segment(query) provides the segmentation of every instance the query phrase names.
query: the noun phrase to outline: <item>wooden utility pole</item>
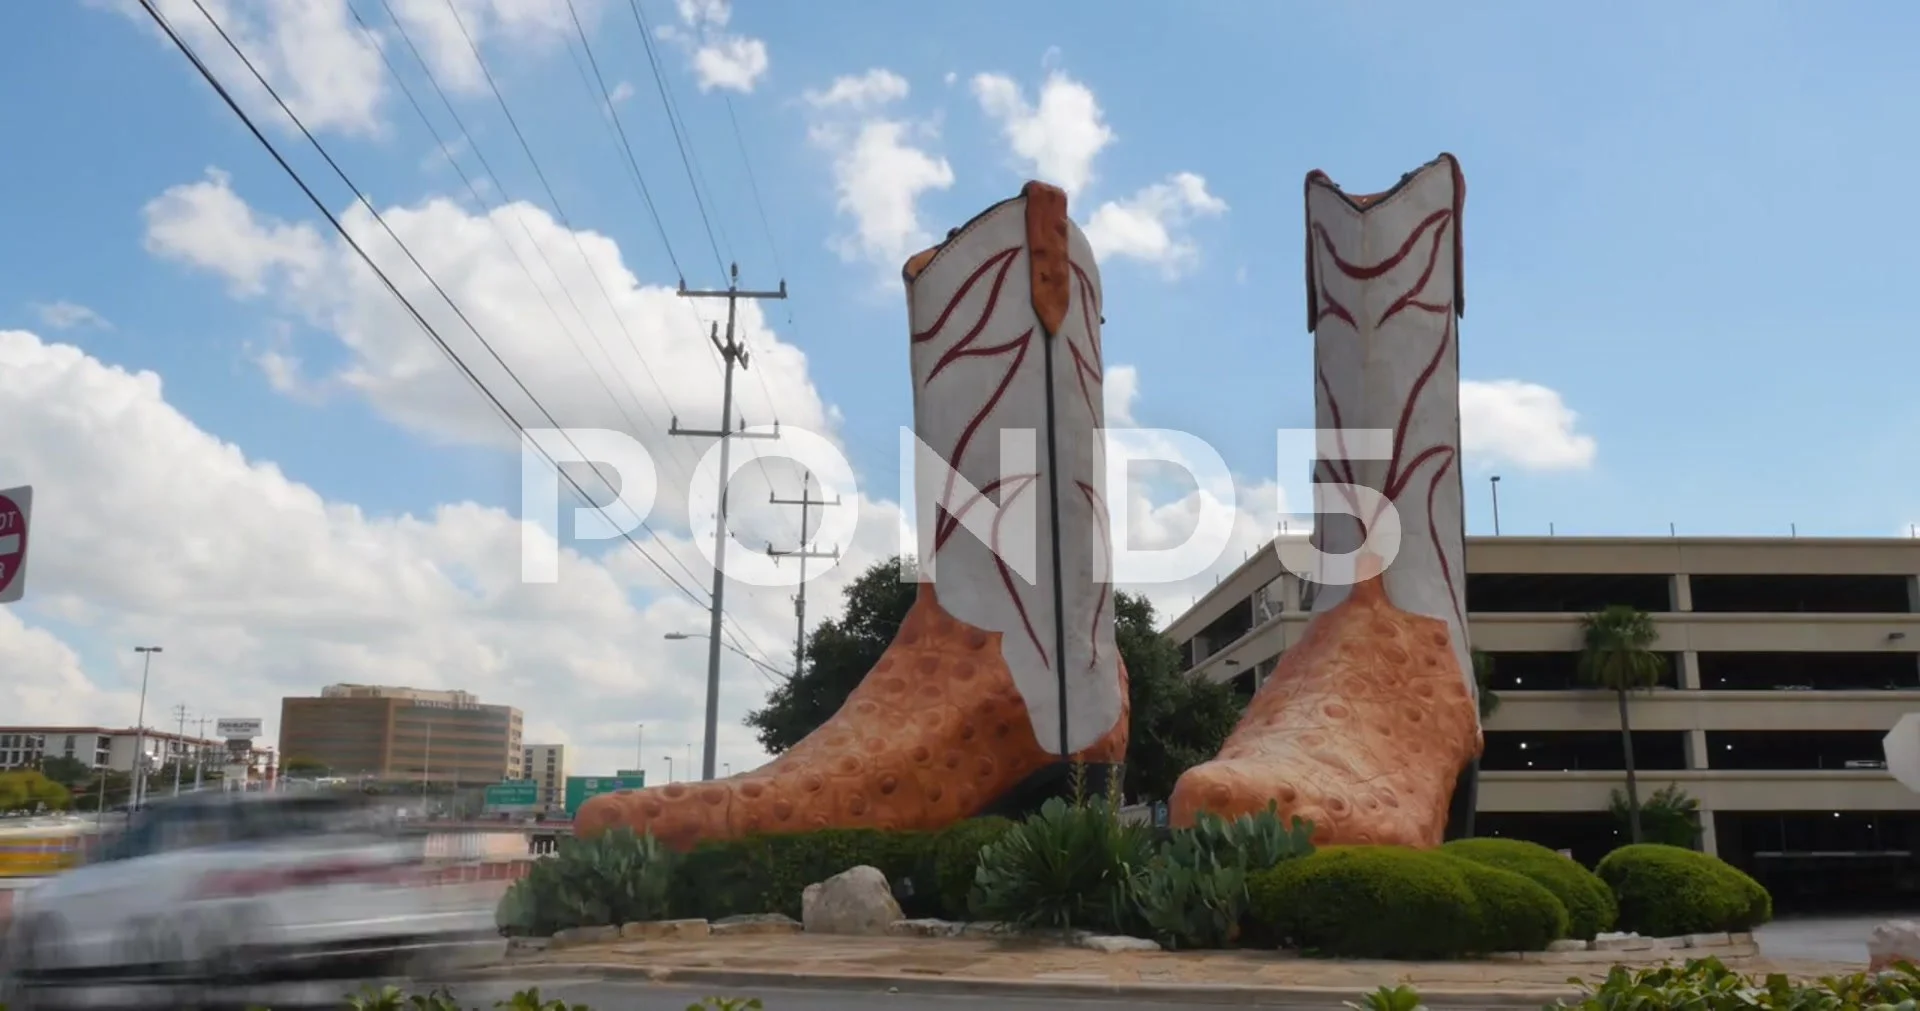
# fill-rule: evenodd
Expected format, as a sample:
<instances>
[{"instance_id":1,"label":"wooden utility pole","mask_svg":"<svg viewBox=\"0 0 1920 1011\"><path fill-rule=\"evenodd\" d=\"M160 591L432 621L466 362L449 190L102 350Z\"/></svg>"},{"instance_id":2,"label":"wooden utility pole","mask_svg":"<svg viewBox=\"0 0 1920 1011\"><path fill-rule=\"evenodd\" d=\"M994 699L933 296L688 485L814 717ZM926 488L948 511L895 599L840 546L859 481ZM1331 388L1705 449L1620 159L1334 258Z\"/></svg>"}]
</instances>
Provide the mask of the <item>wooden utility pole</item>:
<instances>
[{"instance_id":1,"label":"wooden utility pole","mask_svg":"<svg viewBox=\"0 0 1920 1011\"><path fill-rule=\"evenodd\" d=\"M711 589L709 646L702 769L702 780L715 779L720 671L723 629L724 560L727 537L727 489L729 474L729 444L732 437L778 438L776 433L748 433L735 426L733 415L733 384L735 370L749 367L749 352L736 337L737 305L740 299L785 299L787 295L784 279L776 291L746 291L740 289L738 264L732 264L728 289L699 291L687 289L683 278L677 294L685 298L725 298L728 306L724 341L716 324L709 338L723 357L723 402L719 430L683 429L674 417L670 429L671 435L718 439L720 445L718 509L716 519L713 584Z\"/></svg>"},{"instance_id":2,"label":"wooden utility pole","mask_svg":"<svg viewBox=\"0 0 1920 1011\"><path fill-rule=\"evenodd\" d=\"M831 501L811 498L812 475L808 474L804 479L802 496L798 499L783 499L771 494L769 500L772 504L797 506L801 509L799 546L791 550L778 550L769 545L766 550L768 555L777 561L781 557L794 557L800 561L798 593L794 597L797 627L793 674L797 676L801 675L805 651L806 623L807 560L811 558L839 559L838 545L824 552L808 549L810 512L813 507L839 506L842 500L836 495Z\"/></svg>"}]
</instances>

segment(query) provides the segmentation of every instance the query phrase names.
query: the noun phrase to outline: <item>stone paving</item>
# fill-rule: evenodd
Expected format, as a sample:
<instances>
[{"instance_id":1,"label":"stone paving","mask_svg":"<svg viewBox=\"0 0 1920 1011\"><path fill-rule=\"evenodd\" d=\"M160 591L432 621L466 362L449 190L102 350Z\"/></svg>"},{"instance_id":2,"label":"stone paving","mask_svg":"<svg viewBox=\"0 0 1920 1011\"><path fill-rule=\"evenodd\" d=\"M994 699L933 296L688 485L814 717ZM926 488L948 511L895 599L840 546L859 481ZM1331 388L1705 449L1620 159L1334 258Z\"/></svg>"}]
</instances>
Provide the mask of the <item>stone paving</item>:
<instances>
[{"instance_id":1,"label":"stone paving","mask_svg":"<svg viewBox=\"0 0 1920 1011\"><path fill-rule=\"evenodd\" d=\"M1439 963L1308 959L1287 952L1253 951L1099 953L1028 939L809 936L776 934L747 937L710 937L612 942L517 954L511 963L557 966L612 966L667 974L688 971L788 974L883 979L890 977L927 979L1116 984L1199 984L1233 986L1373 989L1384 984L1408 984L1431 991L1566 991L1569 977L1599 979L1608 971L1609 964L1496 960ZM1863 970L1864 962L1779 961L1748 955L1722 958L1723 962L1749 973L1783 972L1803 978ZM1638 964L1655 964L1660 958L1618 953ZM1684 960L1685 950L1664 953L1667 959Z\"/></svg>"}]
</instances>

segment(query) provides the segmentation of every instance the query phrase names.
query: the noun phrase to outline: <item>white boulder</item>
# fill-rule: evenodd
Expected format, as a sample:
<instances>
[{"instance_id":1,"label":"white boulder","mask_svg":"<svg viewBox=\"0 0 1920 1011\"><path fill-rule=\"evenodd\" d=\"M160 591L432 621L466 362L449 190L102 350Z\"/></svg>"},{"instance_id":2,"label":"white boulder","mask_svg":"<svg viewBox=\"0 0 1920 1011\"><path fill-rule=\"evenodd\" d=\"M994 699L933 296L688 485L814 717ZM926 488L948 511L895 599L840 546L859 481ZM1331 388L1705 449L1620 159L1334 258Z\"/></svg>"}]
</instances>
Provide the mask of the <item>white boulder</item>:
<instances>
[{"instance_id":1,"label":"white boulder","mask_svg":"<svg viewBox=\"0 0 1920 1011\"><path fill-rule=\"evenodd\" d=\"M819 883L807 886L802 896L803 926L806 933L870 936L886 936L892 924L903 919L902 911L884 874L874 867L857 866Z\"/></svg>"}]
</instances>

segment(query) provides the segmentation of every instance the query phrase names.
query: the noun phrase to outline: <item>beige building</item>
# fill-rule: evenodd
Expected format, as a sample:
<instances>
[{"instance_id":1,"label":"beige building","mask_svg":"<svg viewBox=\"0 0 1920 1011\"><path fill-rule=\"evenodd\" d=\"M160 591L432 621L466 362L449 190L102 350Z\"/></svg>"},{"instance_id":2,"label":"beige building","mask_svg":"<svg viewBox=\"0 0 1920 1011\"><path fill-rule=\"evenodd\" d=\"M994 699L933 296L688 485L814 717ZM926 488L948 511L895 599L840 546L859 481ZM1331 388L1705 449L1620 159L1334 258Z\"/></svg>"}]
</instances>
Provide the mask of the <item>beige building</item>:
<instances>
[{"instance_id":1,"label":"beige building","mask_svg":"<svg viewBox=\"0 0 1920 1011\"><path fill-rule=\"evenodd\" d=\"M279 752L284 761L317 762L335 776L479 786L520 778L523 758L521 711L510 706L482 704L472 693L339 683L323 689L320 696L283 698L279 734Z\"/></svg>"},{"instance_id":2,"label":"beige building","mask_svg":"<svg viewBox=\"0 0 1920 1011\"><path fill-rule=\"evenodd\" d=\"M110 728L94 726L0 726L0 769L33 768L49 757L77 760L96 770L132 772L143 741L149 770L180 762L190 765L204 760L218 763L226 748L222 741L148 728L143 733L137 728Z\"/></svg>"},{"instance_id":3,"label":"beige building","mask_svg":"<svg viewBox=\"0 0 1920 1011\"><path fill-rule=\"evenodd\" d=\"M1872 880L1919 889L1920 798L1889 777L1880 740L1901 716L1920 707L1920 540L1671 538L1469 537L1466 586L1471 645L1490 656L1500 707L1486 725L1478 798L1478 829L1598 854L1617 841L1607 801L1623 783L1624 758L1614 697L1578 683L1579 616L1611 604L1629 604L1652 614L1670 667L1660 688L1631 697L1631 714L1642 798L1671 783L1700 803L1704 848L1749 868L1774 886L1834 887ZM1270 549L1243 564L1168 626L1193 673L1252 690L1304 627L1314 585L1286 572Z\"/></svg>"},{"instance_id":4,"label":"beige building","mask_svg":"<svg viewBox=\"0 0 1920 1011\"><path fill-rule=\"evenodd\" d=\"M566 775L565 745L557 744L530 744L523 749L522 778L535 781L538 785L537 805L543 810L557 810L563 806Z\"/></svg>"}]
</instances>

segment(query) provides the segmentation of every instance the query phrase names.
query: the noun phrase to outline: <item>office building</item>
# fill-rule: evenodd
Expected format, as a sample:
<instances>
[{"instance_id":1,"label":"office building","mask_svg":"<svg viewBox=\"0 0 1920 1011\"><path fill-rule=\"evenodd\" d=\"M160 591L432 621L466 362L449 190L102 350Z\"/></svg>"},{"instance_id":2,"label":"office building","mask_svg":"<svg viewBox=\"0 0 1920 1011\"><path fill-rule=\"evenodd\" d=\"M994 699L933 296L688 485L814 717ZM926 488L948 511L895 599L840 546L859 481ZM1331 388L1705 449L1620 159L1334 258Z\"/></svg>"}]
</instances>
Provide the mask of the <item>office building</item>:
<instances>
[{"instance_id":1,"label":"office building","mask_svg":"<svg viewBox=\"0 0 1920 1011\"><path fill-rule=\"evenodd\" d=\"M1630 605L1650 614L1660 634L1655 648L1667 663L1658 688L1629 697L1633 747L1642 799L1673 785L1699 804L1701 847L1749 870L1772 888L1784 907L1870 895L1920 896L1920 799L1885 771L1882 738L1901 716L1920 707L1920 539L1478 537L1467 541L1466 589L1471 645L1489 656L1500 706L1487 722L1477 805L1478 832L1530 838L1593 859L1621 841L1609 798L1623 785L1624 753L1615 696L1583 686L1578 675L1581 615L1611 605ZM1249 694L1304 628L1315 584L1285 572L1275 552L1267 549L1242 565L1168 626L1194 675L1234 683Z\"/></svg>"},{"instance_id":2,"label":"office building","mask_svg":"<svg viewBox=\"0 0 1920 1011\"><path fill-rule=\"evenodd\" d=\"M563 806L566 775L565 745L557 744L534 744L526 746L523 753L522 778L536 782L538 786L537 806L542 810L558 810Z\"/></svg>"},{"instance_id":3,"label":"office building","mask_svg":"<svg viewBox=\"0 0 1920 1011\"><path fill-rule=\"evenodd\" d=\"M520 777L523 754L521 739L522 713L511 706L482 704L472 693L338 683L324 688L318 697L290 697L282 700L278 750L282 762L313 762L333 776L443 784L478 786Z\"/></svg>"}]
</instances>

